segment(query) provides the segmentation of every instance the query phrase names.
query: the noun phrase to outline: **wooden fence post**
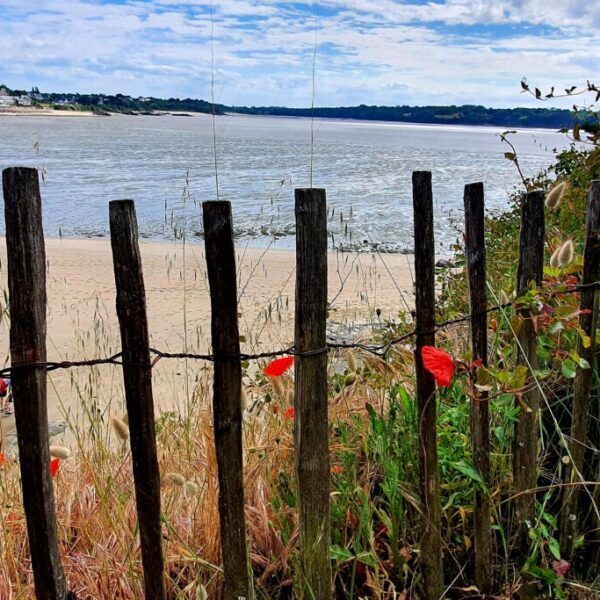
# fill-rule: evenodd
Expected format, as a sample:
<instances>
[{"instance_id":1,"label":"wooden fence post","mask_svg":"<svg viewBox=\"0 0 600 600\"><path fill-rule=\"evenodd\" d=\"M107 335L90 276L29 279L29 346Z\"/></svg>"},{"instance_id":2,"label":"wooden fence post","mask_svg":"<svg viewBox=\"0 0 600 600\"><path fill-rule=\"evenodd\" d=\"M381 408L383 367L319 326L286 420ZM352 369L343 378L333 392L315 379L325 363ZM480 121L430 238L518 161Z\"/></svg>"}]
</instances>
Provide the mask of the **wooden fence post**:
<instances>
[{"instance_id":1,"label":"wooden fence post","mask_svg":"<svg viewBox=\"0 0 600 600\"><path fill-rule=\"evenodd\" d=\"M327 234L325 189L295 189L296 250L295 350L299 353L295 362L295 451L299 509L302 576L301 588L304 598L327 600L332 598L332 574L330 554L331 537L330 530L330 462L329 451L326 334L327 288ZM311 355L301 355L312 351L316 352Z\"/></svg>"},{"instance_id":2,"label":"wooden fence post","mask_svg":"<svg viewBox=\"0 0 600 600\"><path fill-rule=\"evenodd\" d=\"M586 444L588 440L588 428L594 378L596 343L596 331L598 319L600 293L596 288L583 289L580 294L580 308L582 312L578 319L582 330L591 342L587 347L579 336L577 351L580 357L586 360L591 367L587 369L577 368L574 382L573 393L571 431L569 446L572 462L566 467L565 483L577 483L584 470L584 457ZM584 255L583 273L581 282L584 286L600 280L600 179L592 182L588 198L586 218L586 237ZM579 506L582 491L577 486L564 488L560 525L561 555L567 560L571 559L574 543L581 526L581 518ZM593 494L593 490L586 487L586 494Z\"/></svg>"},{"instance_id":3,"label":"wooden fence post","mask_svg":"<svg viewBox=\"0 0 600 600\"><path fill-rule=\"evenodd\" d=\"M116 291L116 308L120 326L122 349L124 387L128 415L137 511L138 515L146 600L162 600L166 598L164 578L164 564L162 548L160 478L156 446L155 420L152 389L152 380L145 292L134 202L130 200L110 201L109 208L109 217Z\"/></svg>"},{"instance_id":4,"label":"wooden fence post","mask_svg":"<svg viewBox=\"0 0 600 600\"><path fill-rule=\"evenodd\" d=\"M491 501L489 492L490 472L489 398L486 391L478 392L474 386L471 407L471 429L473 462L485 485L485 489L477 489L474 498L475 581L480 592L488 593L491 587L492 577ZM476 183L465 186L464 196L466 239L466 254L470 296L472 359L480 360L483 366L488 366L488 356L486 272L485 232L484 227L484 183Z\"/></svg>"},{"instance_id":5,"label":"wooden fence post","mask_svg":"<svg viewBox=\"0 0 600 600\"><path fill-rule=\"evenodd\" d=\"M412 174L414 216L416 307L416 328L417 332L415 353L416 375L416 390L419 420L420 483L422 507L421 526L421 559L424 577L424 597L432 599L441 597L444 591L441 540L441 515L437 442L436 403L436 390L434 378L423 366L421 355L421 347L435 345L435 248L434 241L432 179L431 172L417 171Z\"/></svg>"},{"instance_id":6,"label":"wooden fence post","mask_svg":"<svg viewBox=\"0 0 600 600\"><path fill-rule=\"evenodd\" d=\"M11 324L10 329L11 378L15 409L23 498L36 594L39 599L58 600L76 596L69 593L59 556L53 487L49 466L50 461L47 413L47 387L45 366L27 367L21 365L46 362L46 261L38 174L36 169L20 167L4 169L3 181Z\"/></svg>"},{"instance_id":7,"label":"wooden fence post","mask_svg":"<svg viewBox=\"0 0 600 600\"><path fill-rule=\"evenodd\" d=\"M518 349L517 364L525 366L530 376L527 380L528 390L522 394L519 403L520 409L515 427L513 466L515 491L517 495L514 506L518 540L517 548L523 561L527 557L529 548L528 523L533 521L535 505L535 495L533 491L537 484L537 457L539 416L541 399L540 389L532 380L533 372L539 368L536 334L533 322L525 309L519 312L523 319L517 334ZM542 284L545 235L544 208L544 193L540 191L532 191L523 196L521 212L519 258L517 282L517 294L525 294L531 282L538 287Z\"/></svg>"},{"instance_id":8,"label":"wooden fence post","mask_svg":"<svg viewBox=\"0 0 600 600\"><path fill-rule=\"evenodd\" d=\"M249 599L254 597L247 554L243 476L241 380L240 343L239 339L236 272L231 206L229 201L203 202L203 218L207 269L210 289L212 346L215 357L214 366L213 411L216 453L218 469L220 529L222 556L224 567L224 599L235 600Z\"/></svg>"}]
</instances>

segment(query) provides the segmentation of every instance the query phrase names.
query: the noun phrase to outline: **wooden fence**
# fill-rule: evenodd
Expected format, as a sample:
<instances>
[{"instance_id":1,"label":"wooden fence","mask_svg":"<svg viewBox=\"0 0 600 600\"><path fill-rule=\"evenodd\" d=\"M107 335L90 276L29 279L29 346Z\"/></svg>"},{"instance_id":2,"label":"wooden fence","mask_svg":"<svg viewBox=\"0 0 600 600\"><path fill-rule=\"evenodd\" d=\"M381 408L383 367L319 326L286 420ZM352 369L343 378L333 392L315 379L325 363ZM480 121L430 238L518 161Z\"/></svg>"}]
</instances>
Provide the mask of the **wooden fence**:
<instances>
[{"instance_id":1,"label":"wooden fence","mask_svg":"<svg viewBox=\"0 0 600 600\"><path fill-rule=\"evenodd\" d=\"M10 334L11 369L24 504L37 598L46 600L72 598L59 556L52 481L49 470L49 442L46 406L46 266L38 173L34 168L10 168L3 171L11 321ZM333 598L329 522L330 480L328 426L326 315L327 309L327 213L324 189L297 189L295 195L296 232L295 375L295 450L300 530L300 573L296 574L303 597L327 600ZM237 600L254 598L252 572L248 557L244 508L242 444L241 365L237 307L236 268L230 202L203 202L205 246L212 309L213 413L218 475L224 598ZM144 286L134 203L126 200L110 202L109 214L125 387L146 599L166 599L161 532L160 478L156 447L149 339ZM436 418L435 379L422 365L420 348L435 343L435 281L432 178L429 172L413 173L416 298L416 399L419 417L421 508L421 562L423 574L423 598L442 598L444 591ZM593 181L588 200L580 324L592 345L580 344L579 353L593 368L576 370L569 448L571 459L567 482L580 483L589 430L600 276L600 181ZM537 368L536 335L532 320L525 318L517 339L519 362L529 368L530 378L515 429L514 464L514 533L520 541L520 558L527 556L527 524L534 517L541 393L530 374ZM492 528L491 501L487 487L490 477L489 399L484 391L473 395L471 424L473 462L484 484L476 489L474 506L475 582L481 593L492 589ZM486 286L483 184L465 186L466 255L471 308L470 318L473 359L488 362L488 304ZM523 196L517 289L526 290L532 281L541 285L544 256L544 195L536 191ZM570 556L576 536L581 533L578 508L583 486L566 486L560 523L561 545L566 557ZM597 499L597 490L583 488Z\"/></svg>"}]
</instances>

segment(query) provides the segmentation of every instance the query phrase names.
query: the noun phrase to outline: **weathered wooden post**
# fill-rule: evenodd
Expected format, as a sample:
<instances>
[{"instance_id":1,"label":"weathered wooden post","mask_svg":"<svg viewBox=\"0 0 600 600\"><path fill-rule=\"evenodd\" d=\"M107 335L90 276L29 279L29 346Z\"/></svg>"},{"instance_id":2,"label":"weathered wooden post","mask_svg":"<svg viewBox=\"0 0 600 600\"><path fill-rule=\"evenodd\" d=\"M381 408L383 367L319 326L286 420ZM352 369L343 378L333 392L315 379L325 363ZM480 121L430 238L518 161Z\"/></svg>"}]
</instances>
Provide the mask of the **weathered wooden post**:
<instances>
[{"instance_id":1,"label":"weathered wooden post","mask_svg":"<svg viewBox=\"0 0 600 600\"><path fill-rule=\"evenodd\" d=\"M432 179L431 172L417 171L412 174L414 218L416 306L416 328L417 332L415 353L416 375L416 390L419 420L420 484L422 509L421 524L421 559L424 577L424 597L432 599L441 597L444 589L441 541L441 514L437 441L436 406L436 390L434 378L423 366L421 355L422 346L435 346L435 248L434 241Z\"/></svg>"},{"instance_id":2,"label":"weathered wooden post","mask_svg":"<svg viewBox=\"0 0 600 600\"><path fill-rule=\"evenodd\" d=\"M532 319L527 310L519 310L522 320L517 336L518 352L517 364L525 366L528 370L528 390L521 395L520 408L515 430L513 465L515 491L517 495L514 507L515 524L517 528L518 542L517 548L520 552L520 559L524 560L528 554L529 545L528 528L534 517L535 501L535 489L537 485L537 465L538 429L541 395L538 386L532 383L533 373L539 368L536 333ZM519 258L517 282L517 291L519 295L526 293L531 283L538 287L542 284L545 235L544 210L544 193L540 191L532 191L523 196L521 211Z\"/></svg>"},{"instance_id":3,"label":"weathered wooden post","mask_svg":"<svg viewBox=\"0 0 600 600\"><path fill-rule=\"evenodd\" d=\"M300 585L304 598L327 600L332 598L332 573L330 555L330 467L328 431L327 357L326 348L327 278L327 235L325 190L312 188L295 190L296 249L295 349L299 353L295 361L295 453L299 506L302 579Z\"/></svg>"},{"instance_id":4,"label":"weathered wooden post","mask_svg":"<svg viewBox=\"0 0 600 600\"><path fill-rule=\"evenodd\" d=\"M485 594L490 591L492 579L491 501L489 492L490 468L489 399L486 391L479 392L473 385L473 395L471 403L471 438L473 462L485 485L485 489L476 489L474 503L475 577L475 581L479 591ZM475 183L465 186L464 196L467 270L468 275L471 313L471 340L473 361L480 360L483 366L487 366L488 360L487 304L486 283L486 262L484 216L484 183Z\"/></svg>"},{"instance_id":5,"label":"weathered wooden post","mask_svg":"<svg viewBox=\"0 0 600 600\"><path fill-rule=\"evenodd\" d=\"M110 201L109 209L110 231L116 289L116 307L121 333L124 384L129 426L137 510L138 516L146 600L162 600L166 598L164 578L164 564L162 548L160 478L156 446L155 420L152 389L152 380L145 292L134 202L130 200Z\"/></svg>"},{"instance_id":6,"label":"weathered wooden post","mask_svg":"<svg viewBox=\"0 0 600 600\"><path fill-rule=\"evenodd\" d=\"M579 323L583 332L588 338L590 344L584 344L582 338L578 338L577 354L589 363L590 368L584 369L578 367L575 375L573 391L571 432L569 444L571 463L566 467L565 482L575 484L584 473L584 460L585 448L588 441L588 430L590 419L593 383L594 378L596 347L596 331L598 319L600 293L597 288L583 288L580 292L580 310ZM583 271L581 282L584 287L600 280L600 179L592 182L588 198L586 218L586 235ZM564 559L570 560L575 540L581 528L581 515L579 509L582 492L590 496L594 493L592 489L581 490L577 485L565 487L560 522L561 553Z\"/></svg>"},{"instance_id":7,"label":"weathered wooden post","mask_svg":"<svg viewBox=\"0 0 600 600\"><path fill-rule=\"evenodd\" d=\"M46 363L46 261L38 174L36 169L20 167L4 169L3 181L11 324L10 331L11 375L18 441L22 491L35 586L36 597L46 600L62 600L74 596L69 593L59 557L53 488L49 467L50 459L47 414L47 387L45 366L25 366L29 364Z\"/></svg>"},{"instance_id":8,"label":"weathered wooden post","mask_svg":"<svg viewBox=\"0 0 600 600\"><path fill-rule=\"evenodd\" d=\"M241 600L254 598L247 552L244 506L242 435L241 368L237 297L236 270L232 220L230 202L224 201L203 202L203 217L206 259L210 291L212 345L214 356L213 413L219 487L219 506L221 545L224 568L224 600Z\"/></svg>"}]
</instances>

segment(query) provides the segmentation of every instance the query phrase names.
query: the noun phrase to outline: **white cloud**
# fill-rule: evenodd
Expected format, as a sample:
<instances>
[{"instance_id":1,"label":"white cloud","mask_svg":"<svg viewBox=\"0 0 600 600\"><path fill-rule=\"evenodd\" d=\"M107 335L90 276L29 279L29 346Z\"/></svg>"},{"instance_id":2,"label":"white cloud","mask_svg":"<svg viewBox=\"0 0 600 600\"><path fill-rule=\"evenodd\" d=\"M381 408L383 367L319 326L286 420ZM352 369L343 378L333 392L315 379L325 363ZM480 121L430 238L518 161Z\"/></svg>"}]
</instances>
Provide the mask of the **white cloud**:
<instances>
[{"instance_id":1,"label":"white cloud","mask_svg":"<svg viewBox=\"0 0 600 600\"><path fill-rule=\"evenodd\" d=\"M325 105L362 103L481 103L489 105L535 104L534 100L519 94L519 81L523 75L542 87L566 87L593 77L600 60L600 0L495 0L449 0L419 4L390 0L325 0L315 6L311 0L290 3L273 0L215 0L211 15L210 0L133 0L122 3L105 0L30 1L25 5L19 0L0 0L0 80L18 88L34 85L50 90L119 92L144 95L209 97L210 91L211 29L213 34L218 100L230 104L268 104L309 105L312 92L312 57L317 23L317 104Z\"/></svg>"}]
</instances>

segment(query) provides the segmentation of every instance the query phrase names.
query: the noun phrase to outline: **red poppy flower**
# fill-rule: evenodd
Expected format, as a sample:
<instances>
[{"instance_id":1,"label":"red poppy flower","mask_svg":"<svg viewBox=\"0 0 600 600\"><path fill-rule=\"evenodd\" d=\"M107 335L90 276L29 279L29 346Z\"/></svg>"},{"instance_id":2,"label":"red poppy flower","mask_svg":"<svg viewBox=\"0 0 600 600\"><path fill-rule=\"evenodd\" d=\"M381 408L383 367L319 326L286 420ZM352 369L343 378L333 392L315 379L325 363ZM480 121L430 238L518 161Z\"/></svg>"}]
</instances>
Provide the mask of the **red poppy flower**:
<instances>
[{"instance_id":1,"label":"red poppy flower","mask_svg":"<svg viewBox=\"0 0 600 600\"><path fill-rule=\"evenodd\" d=\"M53 477L57 474L60 464L60 460L59 458L55 458L50 461L50 472L52 477Z\"/></svg>"},{"instance_id":2,"label":"red poppy flower","mask_svg":"<svg viewBox=\"0 0 600 600\"><path fill-rule=\"evenodd\" d=\"M292 366L294 360L294 356L290 356L272 360L265 368L263 372L266 376L276 377L281 375Z\"/></svg>"},{"instance_id":3,"label":"red poppy flower","mask_svg":"<svg viewBox=\"0 0 600 600\"><path fill-rule=\"evenodd\" d=\"M423 346L421 350L421 356L424 368L433 375L438 386L443 387L449 386L454 375L455 365L454 361L449 354L433 346Z\"/></svg>"},{"instance_id":4,"label":"red poppy flower","mask_svg":"<svg viewBox=\"0 0 600 600\"><path fill-rule=\"evenodd\" d=\"M6 457L4 452L0 452L0 467L4 466L6 461Z\"/></svg>"},{"instance_id":5,"label":"red poppy flower","mask_svg":"<svg viewBox=\"0 0 600 600\"><path fill-rule=\"evenodd\" d=\"M285 418L292 419L294 419L295 415L295 411L294 407L289 407L284 413Z\"/></svg>"}]
</instances>

